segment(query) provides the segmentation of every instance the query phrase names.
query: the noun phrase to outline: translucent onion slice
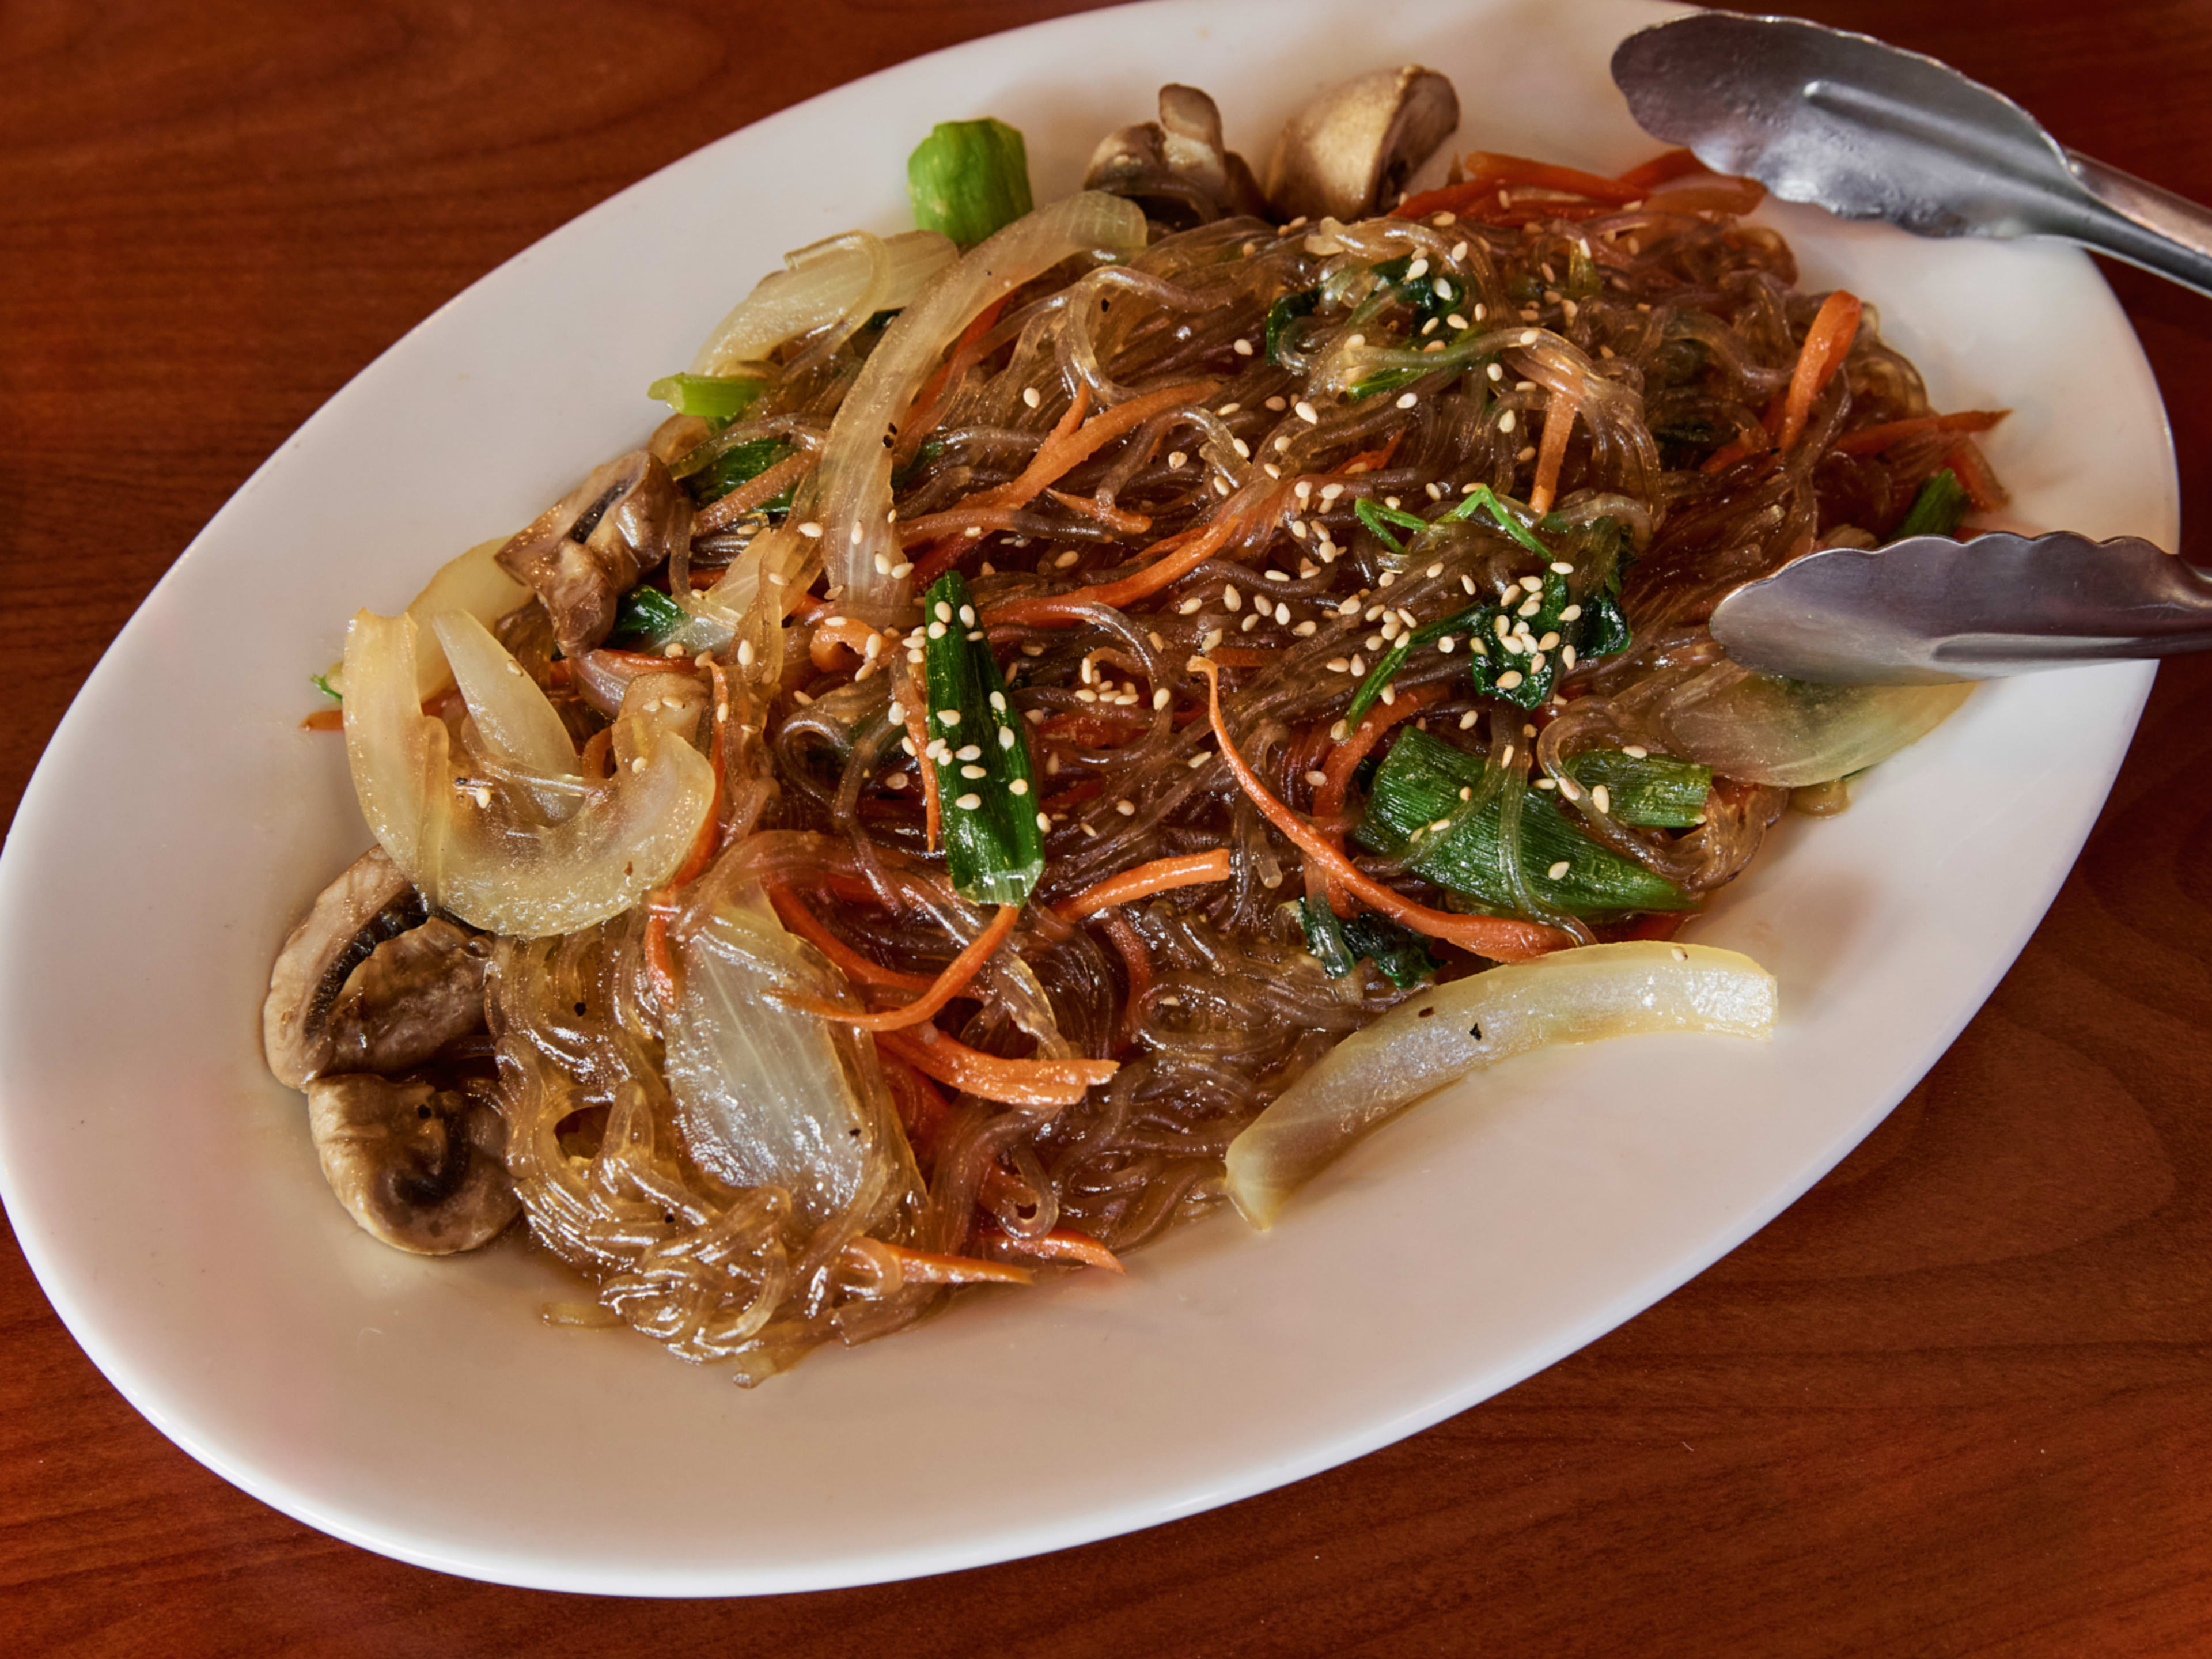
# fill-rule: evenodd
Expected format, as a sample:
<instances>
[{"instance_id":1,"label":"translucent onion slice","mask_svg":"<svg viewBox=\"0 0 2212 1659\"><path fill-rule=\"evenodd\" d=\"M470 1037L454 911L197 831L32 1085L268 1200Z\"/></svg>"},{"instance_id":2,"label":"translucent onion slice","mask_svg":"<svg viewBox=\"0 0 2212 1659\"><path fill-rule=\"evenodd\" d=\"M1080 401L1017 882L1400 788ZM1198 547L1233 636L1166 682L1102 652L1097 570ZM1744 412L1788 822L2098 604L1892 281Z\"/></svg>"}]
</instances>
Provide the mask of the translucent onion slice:
<instances>
[{"instance_id":1,"label":"translucent onion slice","mask_svg":"<svg viewBox=\"0 0 2212 1659\"><path fill-rule=\"evenodd\" d=\"M1971 684L1864 686L1816 684L1748 673L1708 693L1695 681L1667 703L1663 714L1672 753L1711 766L1717 774L1746 781L1793 787L1830 781L1870 767L1917 741L1955 711L1972 689Z\"/></svg>"},{"instance_id":2,"label":"translucent onion slice","mask_svg":"<svg viewBox=\"0 0 2212 1659\"><path fill-rule=\"evenodd\" d=\"M510 538L502 536L474 546L442 566L404 610L424 626L438 611L462 611L489 625L532 599L532 590L497 565L494 556ZM434 639L420 640L416 662L418 703L445 691L456 683L443 652ZM325 681L343 696L345 690L342 662L332 664L325 672Z\"/></svg>"},{"instance_id":3,"label":"translucent onion slice","mask_svg":"<svg viewBox=\"0 0 2212 1659\"><path fill-rule=\"evenodd\" d=\"M890 1101L872 1040L781 1001L776 994L792 994L856 1007L841 975L809 946L787 932L755 888L748 903L719 906L684 950L684 991L666 1035L666 1076L687 1150L697 1163L734 1187L782 1187L809 1225L817 1226L850 1207L896 1152L887 1135Z\"/></svg>"},{"instance_id":4,"label":"translucent onion slice","mask_svg":"<svg viewBox=\"0 0 2212 1659\"><path fill-rule=\"evenodd\" d=\"M347 636L344 723L350 770L364 817L381 846L430 902L486 931L526 939L569 933L622 912L676 872L713 803L711 764L691 744L704 699L676 705L665 697L632 698L613 727L614 776L590 788L580 807L563 822L547 826L532 802L454 766L447 726L421 713L416 692L416 624L411 617L384 617L364 611L355 616Z\"/></svg>"},{"instance_id":5,"label":"translucent onion slice","mask_svg":"<svg viewBox=\"0 0 2212 1659\"><path fill-rule=\"evenodd\" d=\"M715 326L693 361L690 373L723 376L741 371L744 364L765 360L778 345L840 320L865 297L872 300L869 312L908 307L933 278L952 264L958 256L956 246L939 233L917 230L881 240L861 232L834 238L786 255L787 270L769 275Z\"/></svg>"},{"instance_id":6,"label":"translucent onion slice","mask_svg":"<svg viewBox=\"0 0 2212 1659\"><path fill-rule=\"evenodd\" d=\"M1422 1097L1491 1064L1552 1044L1682 1029L1767 1038L1776 1017L1777 991L1773 977L1740 953L1704 946L1642 941L1583 946L1486 971L1422 992L1346 1039L1281 1095L1231 1142L1226 1155L1229 1195L1254 1227L1268 1228L1292 1194L1360 1137Z\"/></svg>"},{"instance_id":7,"label":"translucent onion slice","mask_svg":"<svg viewBox=\"0 0 2212 1659\"><path fill-rule=\"evenodd\" d=\"M831 585L844 590L841 610L881 621L906 598L906 580L888 574L902 561L891 516L892 453L885 442L942 354L985 307L1068 258L1086 252L1127 256L1146 245L1145 215L1134 203L1095 191L1083 191L1049 204L1006 226L964 255L890 325L838 409L817 469L803 489L792 519L819 523Z\"/></svg>"}]
</instances>

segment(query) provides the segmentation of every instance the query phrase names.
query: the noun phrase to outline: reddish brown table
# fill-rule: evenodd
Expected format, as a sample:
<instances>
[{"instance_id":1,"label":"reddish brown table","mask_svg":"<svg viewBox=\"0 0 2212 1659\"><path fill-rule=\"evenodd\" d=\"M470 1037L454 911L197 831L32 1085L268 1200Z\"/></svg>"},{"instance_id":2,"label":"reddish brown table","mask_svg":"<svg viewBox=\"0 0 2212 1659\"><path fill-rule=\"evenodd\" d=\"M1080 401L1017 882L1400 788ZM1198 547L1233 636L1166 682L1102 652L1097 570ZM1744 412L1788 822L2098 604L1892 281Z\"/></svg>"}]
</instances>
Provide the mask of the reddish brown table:
<instances>
[{"instance_id":1,"label":"reddish brown table","mask_svg":"<svg viewBox=\"0 0 2212 1659\"><path fill-rule=\"evenodd\" d=\"M1886 1126L1819 1188L1721 1265L1599 1344L1486 1405L1348 1467L1207 1516L1043 1559L903 1585L735 1603L562 1599L450 1579L343 1546L260 1506L178 1452L106 1387L52 1316L10 1240L0 1257L0 1649L13 1653L598 1653L643 1648L845 1654L2179 1654L2212 1650L2212 660L2166 667L2099 829L2045 922L1981 1015ZM0 799L9 811L76 685L168 562L256 465L356 370L465 283L612 191L754 117L917 53L1075 7L984 0L620 7L586 0L300 8L273 0L107 5L13 0L0 21ZM1940 55L2043 113L2063 141L2202 200L2212 200L2212 3L2166 0L1841 0L1802 10ZM2122 270L2113 276L2172 402L2188 519L2212 507L2212 304Z\"/></svg>"}]
</instances>

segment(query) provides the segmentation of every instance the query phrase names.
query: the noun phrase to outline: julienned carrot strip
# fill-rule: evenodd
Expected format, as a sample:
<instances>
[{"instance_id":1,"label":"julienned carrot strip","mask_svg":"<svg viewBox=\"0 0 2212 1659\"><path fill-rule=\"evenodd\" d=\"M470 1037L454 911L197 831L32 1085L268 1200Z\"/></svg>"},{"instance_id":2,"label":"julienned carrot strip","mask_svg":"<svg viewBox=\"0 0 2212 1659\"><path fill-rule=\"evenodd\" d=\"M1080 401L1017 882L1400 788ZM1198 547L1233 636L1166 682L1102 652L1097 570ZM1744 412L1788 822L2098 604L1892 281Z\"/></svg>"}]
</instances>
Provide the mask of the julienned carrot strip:
<instances>
[{"instance_id":1,"label":"julienned carrot strip","mask_svg":"<svg viewBox=\"0 0 2212 1659\"><path fill-rule=\"evenodd\" d=\"M863 984L920 993L928 990L934 982L930 976L907 973L878 963L840 939L814 915L795 891L777 882L765 884L769 898L787 927L818 950L850 979Z\"/></svg>"},{"instance_id":2,"label":"julienned carrot strip","mask_svg":"<svg viewBox=\"0 0 2212 1659\"><path fill-rule=\"evenodd\" d=\"M886 1056L884 1060L884 1074L903 1128L925 1177L932 1173L938 1135L951 1114L951 1107L930 1080L915 1068Z\"/></svg>"},{"instance_id":3,"label":"julienned carrot strip","mask_svg":"<svg viewBox=\"0 0 2212 1659\"><path fill-rule=\"evenodd\" d=\"M1618 175L1620 183L1644 193L1676 179L1708 170L1693 152L1686 148L1675 148L1660 153L1648 161Z\"/></svg>"},{"instance_id":4,"label":"julienned carrot strip","mask_svg":"<svg viewBox=\"0 0 2212 1659\"><path fill-rule=\"evenodd\" d=\"M1050 1261L1072 1262L1126 1275L1126 1268L1111 1251L1098 1240L1073 1229L1060 1228L1036 1237L1022 1237L989 1228L980 1235L981 1241L997 1249Z\"/></svg>"},{"instance_id":5,"label":"julienned carrot strip","mask_svg":"<svg viewBox=\"0 0 2212 1659\"><path fill-rule=\"evenodd\" d=\"M1224 519L1217 519L1197 532L1185 531L1153 544L1145 552L1161 556L1133 575L1115 582L1074 590L1062 595L1016 599L983 612L986 626L1014 623L1065 623L1082 619L1074 607L1092 604L1126 605L1168 586L1211 557L1229 539L1236 526Z\"/></svg>"},{"instance_id":6,"label":"julienned carrot strip","mask_svg":"<svg viewBox=\"0 0 2212 1659\"><path fill-rule=\"evenodd\" d=\"M1999 483L1978 446L1967 438L1947 454L1942 464L1953 470L1976 509L1984 512L1993 511L2007 504L2008 495Z\"/></svg>"},{"instance_id":7,"label":"julienned carrot strip","mask_svg":"<svg viewBox=\"0 0 2212 1659\"><path fill-rule=\"evenodd\" d=\"M1700 470L1708 474L1714 474L1750 455L1763 453L1772 447L1772 438L1763 426L1741 433L1708 457Z\"/></svg>"},{"instance_id":8,"label":"julienned carrot strip","mask_svg":"<svg viewBox=\"0 0 2212 1659\"><path fill-rule=\"evenodd\" d=\"M1121 534L1133 537L1149 532L1152 521L1150 516L1125 509L1094 497L1087 497L1049 488L1042 493L1074 514L1089 518Z\"/></svg>"},{"instance_id":9,"label":"julienned carrot strip","mask_svg":"<svg viewBox=\"0 0 2212 1659\"><path fill-rule=\"evenodd\" d=\"M975 940L952 960L921 996L896 1009L862 1014L812 1000L794 999L794 1004L830 1020L879 1033L905 1029L929 1019L961 992L1010 935L1023 908L1018 904L1000 905L995 916Z\"/></svg>"},{"instance_id":10,"label":"julienned carrot strip","mask_svg":"<svg viewBox=\"0 0 2212 1659\"><path fill-rule=\"evenodd\" d=\"M1422 906L1358 869L1321 831L1273 798L1234 745L1220 708L1218 668L1205 657L1192 659L1192 667L1208 679L1210 719L1224 757L1243 788L1268 821L1323 869L1328 878L1380 912L1425 934L1496 961L1524 960L1572 944L1571 937L1555 927L1509 918L1448 914Z\"/></svg>"},{"instance_id":11,"label":"julienned carrot strip","mask_svg":"<svg viewBox=\"0 0 2212 1659\"><path fill-rule=\"evenodd\" d=\"M1006 484L979 494L976 504L1017 505L1028 501L1098 451L1156 415L1210 395L1218 382L1198 380L1172 386L1133 398L1098 414L1072 431L1065 420L1047 439L1022 473ZM1080 392L1071 414L1083 409L1085 394Z\"/></svg>"},{"instance_id":12,"label":"julienned carrot strip","mask_svg":"<svg viewBox=\"0 0 2212 1659\"><path fill-rule=\"evenodd\" d=\"M1358 726L1329 752L1322 767L1323 782L1316 788L1312 811L1316 820L1341 822L1350 781L1387 731L1415 715L1445 696L1447 688L1431 685L1401 694L1392 704L1378 702L1370 708ZM1345 890L1322 876L1318 888L1339 915L1350 915L1352 907ZM1327 836L1334 848L1342 850L1341 831L1316 826L1317 831ZM1309 881L1310 895L1316 884Z\"/></svg>"},{"instance_id":13,"label":"julienned carrot strip","mask_svg":"<svg viewBox=\"0 0 2212 1659\"><path fill-rule=\"evenodd\" d=\"M1839 289L1826 296L1806 334L1784 402L1780 427L1775 432L1777 447L1786 454L1802 434L1814 400L1844 364L1857 333L1863 307L1857 296Z\"/></svg>"},{"instance_id":14,"label":"julienned carrot strip","mask_svg":"<svg viewBox=\"0 0 2212 1659\"><path fill-rule=\"evenodd\" d=\"M874 1034L880 1049L930 1078L969 1094L1009 1104L1041 1107L1071 1105L1082 1100L1091 1087L1109 1081L1119 1067L1115 1061L1012 1060L986 1054L938 1031L933 1042L908 1031L891 1030Z\"/></svg>"},{"instance_id":15,"label":"julienned carrot strip","mask_svg":"<svg viewBox=\"0 0 2212 1659\"><path fill-rule=\"evenodd\" d=\"M868 661L867 643L872 639L880 639L877 630L863 621L848 617L829 615L815 626L809 644L809 654L817 667L828 672L838 666L843 659L839 653L849 652L852 656Z\"/></svg>"},{"instance_id":16,"label":"julienned carrot strip","mask_svg":"<svg viewBox=\"0 0 2212 1659\"><path fill-rule=\"evenodd\" d=\"M1649 188L1577 169L1516 155L1476 151L1465 155L1462 164L1465 182L1494 187L1499 185L1527 185L1564 191L1594 201L1620 205L1642 198Z\"/></svg>"},{"instance_id":17,"label":"julienned carrot strip","mask_svg":"<svg viewBox=\"0 0 2212 1659\"><path fill-rule=\"evenodd\" d=\"M940 846L941 806L935 766L927 760L928 738L925 723L926 700L910 670L905 677L902 703L908 745L921 778L925 806L927 846L933 853Z\"/></svg>"},{"instance_id":18,"label":"julienned carrot strip","mask_svg":"<svg viewBox=\"0 0 2212 1659\"><path fill-rule=\"evenodd\" d=\"M904 1282L915 1284L957 1285L977 1283L1001 1283L1028 1285L1034 1282L1030 1271L1018 1266L967 1257L931 1254L871 1238L868 1242L875 1249L887 1253L898 1263Z\"/></svg>"},{"instance_id":19,"label":"julienned carrot strip","mask_svg":"<svg viewBox=\"0 0 2212 1659\"><path fill-rule=\"evenodd\" d=\"M680 1000L680 989L669 946L666 912L658 908L649 910L643 941L643 954L646 969L665 1011L673 1013Z\"/></svg>"},{"instance_id":20,"label":"julienned carrot strip","mask_svg":"<svg viewBox=\"0 0 2212 1659\"><path fill-rule=\"evenodd\" d=\"M304 718L300 723L301 729L325 732L343 732L343 708L332 708L315 711Z\"/></svg>"},{"instance_id":21,"label":"julienned carrot strip","mask_svg":"<svg viewBox=\"0 0 2212 1659\"><path fill-rule=\"evenodd\" d=\"M1204 853L1162 859L1137 866L1103 880L1054 907L1060 915L1071 921L1091 915L1100 910L1187 885L1215 883L1229 879L1234 871L1229 852L1224 848Z\"/></svg>"},{"instance_id":22,"label":"julienned carrot strip","mask_svg":"<svg viewBox=\"0 0 2212 1659\"><path fill-rule=\"evenodd\" d=\"M938 410L945 394L979 358L981 340L995 326L1010 295L988 303L962 332L945 363L931 376L908 410L908 420L898 453L902 461L910 459L927 431L935 425Z\"/></svg>"},{"instance_id":23,"label":"julienned carrot strip","mask_svg":"<svg viewBox=\"0 0 2212 1659\"><path fill-rule=\"evenodd\" d=\"M785 458L700 510L693 520L694 534L721 530L796 483L813 470L818 457L803 451Z\"/></svg>"},{"instance_id":24,"label":"julienned carrot strip","mask_svg":"<svg viewBox=\"0 0 2212 1659\"><path fill-rule=\"evenodd\" d=\"M1150 952L1140 934L1119 910L1108 910L1099 922L1122 959L1128 979L1128 993L1124 1003L1119 1034L1120 1044L1125 1048L1135 1043L1142 1003L1153 980Z\"/></svg>"},{"instance_id":25,"label":"julienned carrot strip","mask_svg":"<svg viewBox=\"0 0 2212 1659\"><path fill-rule=\"evenodd\" d=\"M1443 698L1447 687L1428 686L1401 693L1394 702L1371 705L1357 726L1329 752L1322 766L1324 781L1316 788L1313 815L1324 819L1336 817L1343 811L1351 778L1385 732Z\"/></svg>"},{"instance_id":26,"label":"julienned carrot strip","mask_svg":"<svg viewBox=\"0 0 2212 1659\"><path fill-rule=\"evenodd\" d=\"M1832 446L1837 452L1852 455L1876 454L1903 439L1930 433L1950 432L1976 434L1991 429L2011 411L2008 410L1965 410L1905 419L1862 428L1844 434Z\"/></svg>"},{"instance_id":27,"label":"julienned carrot strip","mask_svg":"<svg viewBox=\"0 0 2212 1659\"><path fill-rule=\"evenodd\" d=\"M1212 659L1222 666L1231 668L1254 668L1272 665L1281 655L1281 647L1224 646L1218 647L1211 653Z\"/></svg>"},{"instance_id":28,"label":"julienned carrot strip","mask_svg":"<svg viewBox=\"0 0 2212 1659\"><path fill-rule=\"evenodd\" d=\"M1555 392L1547 401L1543 429L1528 501L1531 511L1540 516L1548 513L1553 503L1577 412L1576 402Z\"/></svg>"}]
</instances>

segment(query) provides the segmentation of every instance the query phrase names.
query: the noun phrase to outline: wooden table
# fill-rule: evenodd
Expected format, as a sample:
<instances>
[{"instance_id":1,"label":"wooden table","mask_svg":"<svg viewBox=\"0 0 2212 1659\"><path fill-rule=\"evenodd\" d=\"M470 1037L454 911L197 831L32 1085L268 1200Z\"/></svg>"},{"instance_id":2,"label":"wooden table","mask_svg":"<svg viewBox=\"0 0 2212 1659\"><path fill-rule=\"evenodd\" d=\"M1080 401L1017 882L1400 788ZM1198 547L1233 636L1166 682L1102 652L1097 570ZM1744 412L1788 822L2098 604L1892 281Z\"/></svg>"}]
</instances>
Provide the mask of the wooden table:
<instances>
[{"instance_id":1,"label":"wooden table","mask_svg":"<svg viewBox=\"0 0 2212 1659\"><path fill-rule=\"evenodd\" d=\"M2164 669L2111 804L2048 918L1981 1015L1887 1123L1815 1192L1716 1268L1589 1349L1491 1402L1352 1466L1200 1517L1054 1556L929 1581L823 1595L696 1605L556 1597L446 1578L337 1543L245 1498L175 1449L106 1386L54 1319L10 1240L0 1259L0 1649L12 1653L612 1652L658 1645L817 1656L1052 1651L1056 1654L2171 1654L2212 1650L2212 659ZM100 651L190 537L285 435L380 349L462 286L610 192L751 118L926 51L1075 7L1057 0L813 0L811 4L613 6L599 0L289 6L282 0L17 0L0 11L0 800L10 812L54 725ZM2212 200L2212 125L2195 114L2212 74L2212 6L2203 0L1839 0L1801 9L1944 58L2041 112L2064 142L2199 199ZM2172 403L2190 520L2212 508L2212 304L2124 270L2112 272Z\"/></svg>"}]
</instances>

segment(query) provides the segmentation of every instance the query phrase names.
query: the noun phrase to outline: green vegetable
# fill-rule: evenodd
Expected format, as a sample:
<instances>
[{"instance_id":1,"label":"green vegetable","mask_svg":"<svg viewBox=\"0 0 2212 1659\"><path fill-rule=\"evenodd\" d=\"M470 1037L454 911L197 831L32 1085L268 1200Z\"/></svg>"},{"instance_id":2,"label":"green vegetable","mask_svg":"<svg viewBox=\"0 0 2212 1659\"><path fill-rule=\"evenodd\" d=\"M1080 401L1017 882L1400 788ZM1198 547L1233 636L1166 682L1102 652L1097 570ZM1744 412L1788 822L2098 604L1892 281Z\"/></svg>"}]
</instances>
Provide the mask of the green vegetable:
<instances>
[{"instance_id":1,"label":"green vegetable","mask_svg":"<svg viewBox=\"0 0 2212 1659\"><path fill-rule=\"evenodd\" d=\"M908 165L909 191L918 227L945 234L965 249L1033 210L1024 141L1018 131L994 118L978 120L939 124L910 155Z\"/></svg>"},{"instance_id":2,"label":"green vegetable","mask_svg":"<svg viewBox=\"0 0 2212 1659\"><path fill-rule=\"evenodd\" d=\"M967 582L956 570L940 577L926 595L925 672L928 705L926 724L941 799L944 842L954 890L974 902L1000 904L1024 902L1042 874L1044 861L1033 775L1022 720L1014 713L994 654L979 629Z\"/></svg>"},{"instance_id":3,"label":"green vegetable","mask_svg":"<svg viewBox=\"0 0 2212 1659\"><path fill-rule=\"evenodd\" d=\"M793 445L781 439L764 438L732 446L687 473L678 470L677 476L696 505L703 506L723 497L794 453ZM793 491L789 488L763 504L763 510L775 514L787 511L792 503Z\"/></svg>"},{"instance_id":4,"label":"green vegetable","mask_svg":"<svg viewBox=\"0 0 2212 1659\"><path fill-rule=\"evenodd\" d=\"M1566 762L1565 771L1585 791L1602 786L1607 790L1610 815L1620 823L1644 827L1688 829L1705 821L1706 799L1711 786L1711 768L1665 756L1634 756L1621 750L1586 750Z\"/></svg>"},{"instance_id":5,"label":"green vegetable","mask_svg":"<svg viewBox=\"0 0 2212 1659\"><path fill-rule=\"evenodd\" d=\"M641 642L658 647L690 619L669 595L648 586L641 586L624 595L619 603L608 642L623 647Z\"/></svg>"},{"instance_id":6,"label":"green vegetable","mask_svg":"<svg viewBox=\"0 0 2212 1659\"><path fill-rule=\"evenodd\" d=\"M1918 535L1954 536L1972 501L1954 471L1946 467L1928 478L1895 532L1896 539Z\"/></svg>"},{"instance_id":7,"label":"green vegetable","mask_svg":"<svg viewBox=\"0 0 2212 1659\"><path fill-rule=\"evenodd\" d=\"M1393 985L1403 989L1433 980L1442 965L1420 934L1376 913L1364 912L1349 919L1339 919L1326 900L1306 897L1294 905L1310 949L1332 978L1341 978L1353 970L1360 960L1370 960Z\"/></svg>"},{"instance_id":8,"label":"green vegetable","mask_svg":"<svg viewBox=\"0 0 2212 1659\"><path fill-rule=\"evenodd\" d=\"M1368 849L1404 860L1411 870L1489 910L1514 914L1516 883L1504 863L1499 793L1488 784L1488 763L1416 728L1403 732L1375 775L1366 815L1354 838ZM1539 903L1562 914L1593 918L1693 908L1696 901L1663 879L1596 843L1577 829L1547 795L1532 791L1521 801L1521 882ZM1462 788L1476 797L1463 802Z\"/></svg>"},{"instance_id":9,"label":"green vegetable","mask_svg":"<svg viewBox=\"0 0 2212 1659\"><path fill-rule=\"evenodd\" d=\"M700 416L723 427L742 416L766 389L767 380L750 376L711 376L682 373L659 378L647 389L648 397L667 403L677 413Z\"/></svg>"},{"instance_id":10,"label":"green vegetable","mask_svg":"<svg viewBox=\"0 0 2212 1659\"><path fill-rule=\"evenodd\" d=\"M1438 522L1461 521L1472 518L1477 511L1486 511L1501 530L1527 549L1550 561L1553 553L1510 510L1506 502L1487 485L1476 484L1438 519Z\"/></svg>"},{"instance_id":11,"label":"green vegetable","mask_svg":"<svg viewBox=\"0 0 2212 1659\"><path fill-rule=\"evenodd\" d=\"M1266 358L1270 364L1279 366L1281 345L1285 337L1293 322L1310 315L1316 308L1321 290L1316 288L1284 295L1274 301L1267 315L1264 337Z\"/></svg>"},{"instance_id":12,"label":"green vegetable","mask_svg":"<svg viewBox=\"0 0 2212 1659\"><path fill-rule=\"evenodd\" d=\"M318 674L311 675L311 680L317 689L335 702L343 702L343 695L331 685L326 674Z\"/></svg>"},{"instance_id":13,"label":"green vegetable","mask_svg":"<svg viewBox=\"0 0 2212 1659\"><path fill-rule=\"evenodd\" d=\"M1354 513L1358 520L1389 546L1394 555L1401 558L1407 554L1407 545L1393 535L1386 524L1419 531L1429 528L1429 521L1414 514L1386 506L1369 497L1362 496L1354 501Z\"/></svg>"}]
</instances>

